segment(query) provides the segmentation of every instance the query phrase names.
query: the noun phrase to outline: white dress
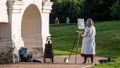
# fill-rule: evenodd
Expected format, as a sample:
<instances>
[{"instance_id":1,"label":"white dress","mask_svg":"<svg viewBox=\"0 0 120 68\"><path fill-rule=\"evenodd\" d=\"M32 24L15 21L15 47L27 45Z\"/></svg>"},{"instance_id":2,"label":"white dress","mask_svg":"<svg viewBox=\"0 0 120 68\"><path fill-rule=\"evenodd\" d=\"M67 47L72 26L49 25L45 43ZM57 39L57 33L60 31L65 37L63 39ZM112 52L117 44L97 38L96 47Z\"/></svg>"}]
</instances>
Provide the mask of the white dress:
<instances>
[{"instance_id":1,"label":"white dress","mask_svg":"<svg viewBox=\"0 0 120 68\"><path fill-rule=\"evenodd\" d=\"M96 30L94 26L90 26L92 27L86 27L85 29L84 36L82 41L82 45L81 56L91 56L95 55L95 40Z\"/></svg>"}]
</instances>

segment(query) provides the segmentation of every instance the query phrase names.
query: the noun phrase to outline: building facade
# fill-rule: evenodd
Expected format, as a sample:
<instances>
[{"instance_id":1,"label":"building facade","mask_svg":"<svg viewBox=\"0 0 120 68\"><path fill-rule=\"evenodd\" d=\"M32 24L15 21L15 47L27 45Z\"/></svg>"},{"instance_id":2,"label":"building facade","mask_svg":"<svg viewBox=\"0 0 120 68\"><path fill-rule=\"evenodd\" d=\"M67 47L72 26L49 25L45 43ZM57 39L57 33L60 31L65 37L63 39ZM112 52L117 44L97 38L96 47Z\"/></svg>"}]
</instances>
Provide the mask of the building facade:
<instances>
[{"instance_id":1,"label":"building facade","mask_svg":"<svg viewBox=\"0 0 120 68\"><path fill-rule=\"evenodd\" d=\"M5 55L9 53L12 54L12 58L13 62L19 62L19 57L18 53L20 48L23 47L27 48L29 52L33 54L35 56L42 56L42 54L44 50L44 44L46 43L46 39L49 35L50 37L49 28L49 15L51 11L52 7L52 2L49 1L51 0L1 0L0 5L0 54L5 54ZM8 60L5 62L9 61L11 60ZM7 57L5 58L10 58L8 57ZM2 59L1 57L0 59Z\"/></svg>"}]
</instances>

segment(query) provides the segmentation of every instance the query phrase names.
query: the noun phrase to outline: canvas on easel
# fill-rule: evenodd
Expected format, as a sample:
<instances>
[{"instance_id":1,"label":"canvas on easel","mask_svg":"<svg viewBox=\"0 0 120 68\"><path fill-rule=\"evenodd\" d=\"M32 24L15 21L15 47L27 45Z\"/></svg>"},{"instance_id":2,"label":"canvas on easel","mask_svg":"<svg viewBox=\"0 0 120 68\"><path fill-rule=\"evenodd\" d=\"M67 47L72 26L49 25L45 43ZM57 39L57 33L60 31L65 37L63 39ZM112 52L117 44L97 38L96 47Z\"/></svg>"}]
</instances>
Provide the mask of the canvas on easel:
<instances>
[{"instance_id":1,"label":"canvas on easel","mask_svg":"<svg viewBox=\"0 0 120 68\"><path fill-rule=\"evenodd\" d=\"M79 17L78 22L78 29L75 31L78 32L80 34L82 34L84 31L85 26L84 21L84 19L80 19Z\"/></svg>"},{"instance_id":2,"label":"canvas on easel","mask_svg":"<svg viewBox=\"0 0 120 68\"><path fill-rule=\"evenodd\" d=\"M79 17L78 22L78 29L84 29L85 28L84 19L80 19Z\"/></svg>"}]
</instances>

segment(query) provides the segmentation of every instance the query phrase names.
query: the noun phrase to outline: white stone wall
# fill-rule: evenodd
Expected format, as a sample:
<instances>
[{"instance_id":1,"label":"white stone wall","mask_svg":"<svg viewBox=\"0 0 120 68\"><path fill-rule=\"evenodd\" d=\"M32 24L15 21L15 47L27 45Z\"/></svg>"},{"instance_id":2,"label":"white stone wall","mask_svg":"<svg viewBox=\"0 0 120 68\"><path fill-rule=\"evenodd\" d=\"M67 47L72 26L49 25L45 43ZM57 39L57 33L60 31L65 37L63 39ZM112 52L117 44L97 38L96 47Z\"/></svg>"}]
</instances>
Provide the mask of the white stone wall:
<instances>
[{"instance_id":1,"label":"white stone wall","mask_svg":"<svg viewBox=\"0 0 120 68\"><path fill-rule=\"evenodd\" d=\"M7 10L7 5L8 7L7 2L7 0L0 0L0 23L8 23L8 19Z\"/></svg>"},{"instance_id":2,"label":"white stone wall","mask_svg":"<svg viewBox=\"0 0 120 68\"><path fill-rule=\"evenodd\" d=\"M36 46L37 47L35 44L41 44L37 46L45 47L44 46L44 45L46 42L46 37L49 36L50 36L49 29L49 14L52 8L51 9L52 3L51 4L50 0L46 0L45 2L44 1L40 0L1 0L0 5L0 49L2 45L3 46L11 46L15 48L13 53L17 55L17 57L19 62L18 50L21 48L19 47L28 47L28 44L25 43L29 43ZM31 30L32 33L31 34L29 33L27 36L29 40L27 40L27 38L23 37L26 35L22 34L22 31L25 31L21 29L23 28L23 27L27 29L28 29L27 25L21 25L26 22L25 21L29 23L27 19L27 18L23 17L28 15L23 15L25 14L28 7L34 5L36 6L36 12L38 9L39 13L39 17L40 19L36 18L38 19L34 18L34 19L37 19L33 21L39 20L41 21L37 21L40 23L38 27L37 27L39 31L40 29L40 33L35 33L35 29L34 28L37 28L35 27L30 27L33 28L34 30L33 31ZM34 10L28 10L31 12L35 13ZM6 40L6 42L3 42L3 40ZM31 26L33 23L35 22L30 22L32 23ZM34 13L33 16L35 17L37 16L34 16ZM16 61L17 60L13 61L16 62ZM43 5L43 1L44 3L44 4ZM28 16L29 18L29 13ZM26 19L23 19L24 18ZM33 40L30 40L31 39ZM33 42L30 42L31 41Z\"/></svg>"}]
</instances>

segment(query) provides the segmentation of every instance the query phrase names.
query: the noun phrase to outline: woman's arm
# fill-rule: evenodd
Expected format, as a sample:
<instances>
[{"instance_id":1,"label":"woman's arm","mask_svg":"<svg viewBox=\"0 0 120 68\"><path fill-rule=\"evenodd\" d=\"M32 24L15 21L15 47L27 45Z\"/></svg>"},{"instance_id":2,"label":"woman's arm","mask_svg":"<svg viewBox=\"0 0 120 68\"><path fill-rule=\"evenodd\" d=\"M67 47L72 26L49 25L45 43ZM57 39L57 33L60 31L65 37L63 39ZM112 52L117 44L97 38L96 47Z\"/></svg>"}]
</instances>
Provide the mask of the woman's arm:
<instances>
[{"instance_id":1,"label":"woman's arm","mask_svg":"<svg viewBox=\"0 0 120 68\"><path fill-rule=\"evenodd\" d=\"M87 36L89 32L88 28L85 28L85 31L80 35L83 37L87 37Z\"/></svg>"}]
</instances>

